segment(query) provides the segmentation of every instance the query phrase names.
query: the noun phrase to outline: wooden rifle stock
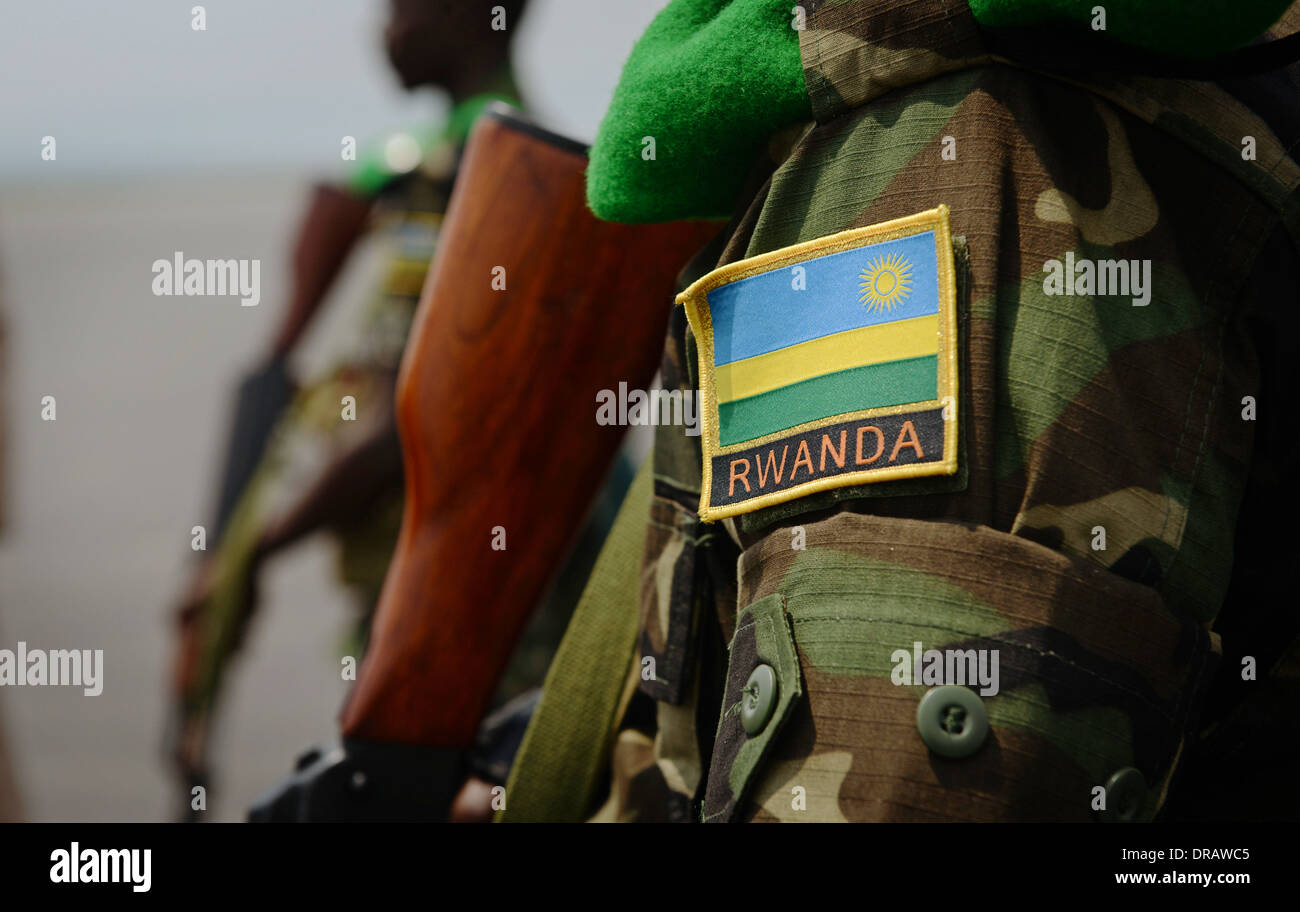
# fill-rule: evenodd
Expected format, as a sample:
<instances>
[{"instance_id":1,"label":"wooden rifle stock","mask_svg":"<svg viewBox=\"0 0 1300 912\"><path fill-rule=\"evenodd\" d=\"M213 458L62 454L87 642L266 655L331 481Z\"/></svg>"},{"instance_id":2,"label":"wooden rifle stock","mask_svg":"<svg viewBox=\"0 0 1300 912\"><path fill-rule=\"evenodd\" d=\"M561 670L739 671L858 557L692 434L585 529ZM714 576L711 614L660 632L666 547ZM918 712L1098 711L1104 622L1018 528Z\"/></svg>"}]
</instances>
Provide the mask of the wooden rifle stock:
<instances>
[{"instance_id":1,"label":"wooden rifle stock","mask_svg":"<svg viewBox=\"0 0 1300 912\"><path fill-rule=\"evenodd\" d=\"M499 107L482 117L469 141L401 367L396 401L406 472L406 513L376 613L368 652L341 716L345 737L449 747L470 746L523 625L559 566L619 445L624 428L596 424L598 391L648 387L657 367L678 270L719 228L703 221L636 226L600 222L585 206L585 151ZM495 527L504 529L505 549L493 549Z\"/></svg>"}]
</instances>

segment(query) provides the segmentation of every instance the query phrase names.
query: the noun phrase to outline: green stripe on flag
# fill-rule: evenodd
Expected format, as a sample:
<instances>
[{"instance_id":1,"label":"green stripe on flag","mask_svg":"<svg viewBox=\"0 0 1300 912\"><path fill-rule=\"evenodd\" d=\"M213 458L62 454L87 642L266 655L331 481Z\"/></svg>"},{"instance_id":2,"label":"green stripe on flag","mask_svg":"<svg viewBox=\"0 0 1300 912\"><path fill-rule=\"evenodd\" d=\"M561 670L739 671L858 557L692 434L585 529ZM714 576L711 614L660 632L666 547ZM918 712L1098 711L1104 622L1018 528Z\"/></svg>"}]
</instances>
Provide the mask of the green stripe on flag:
<instances>
[{"instance_id":1,"label":"green stripe on flag","mask_svg":"<svg viewBox=\"0 0 1300 912\"><path fill-rule=\"evenodd\" d=\"M863 410L937 399L938 356L929 355L849 369L817 377L747 398L718 404L720 445L725 446L750 440L812 421Z\"/></svg>"}]
</instances>

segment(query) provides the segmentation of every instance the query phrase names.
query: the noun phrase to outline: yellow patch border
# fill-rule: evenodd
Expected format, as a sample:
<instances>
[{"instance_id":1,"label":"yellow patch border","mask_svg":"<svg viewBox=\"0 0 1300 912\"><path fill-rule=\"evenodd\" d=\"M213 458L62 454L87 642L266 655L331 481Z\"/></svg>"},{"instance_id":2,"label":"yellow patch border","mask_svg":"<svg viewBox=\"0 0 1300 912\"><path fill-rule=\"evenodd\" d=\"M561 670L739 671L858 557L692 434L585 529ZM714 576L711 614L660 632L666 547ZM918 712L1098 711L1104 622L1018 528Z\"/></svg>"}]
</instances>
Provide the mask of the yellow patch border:
<instances>
[{"instance_id":1,"label":"yellow patch border","mask_svg":"<svg viewBox=\"0 0 1300 912\"><path fill-rule=\"evenodd\" d=\"M942 204L935 209L861 228L851 229L724 265L697 280L676 297L676 303L684 306L697 346L698 373L702 400L700 412L703 473L699 516L710 522L793 500L821 491L859 484L957 473L958 391L956 291L954 258L948 207ZM714 361L713 330L707 296L712 290L740 280L822 256L916 235L934 230L936 246L939 341L938 397L932 400L840 414L808 422L778 432L724 447L720 445ZM734 504L711 508L713 459L843 421L936 409L943 409L944 453L939 461L859 470L809 481Z\"/></svg>"}]
</instances>

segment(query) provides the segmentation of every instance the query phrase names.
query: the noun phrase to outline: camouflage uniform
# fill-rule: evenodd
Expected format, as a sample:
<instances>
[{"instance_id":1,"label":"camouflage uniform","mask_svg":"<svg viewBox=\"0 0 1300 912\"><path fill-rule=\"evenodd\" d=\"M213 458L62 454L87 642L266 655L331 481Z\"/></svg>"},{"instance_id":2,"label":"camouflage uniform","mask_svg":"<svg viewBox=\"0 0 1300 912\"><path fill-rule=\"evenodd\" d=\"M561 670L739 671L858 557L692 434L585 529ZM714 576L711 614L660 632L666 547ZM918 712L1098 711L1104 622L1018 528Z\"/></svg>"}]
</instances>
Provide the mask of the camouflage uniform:
<instances>
[{"instance_id":1,"label":"camouflage uniform","mask_svg":"<svg viewBox=\"0 0 1300 912\"><path fill-rule=\"evenodd\" d=\"M639 655L655 659L652 681L640 674L613 747L612 786L597 820L1093 820L1095 791L1125 769L1134 818L1149 819L1164 805L1181 763L1201 751L1202 722L1222 720L1240 700L1242 655L1254 654L1262 681L1294 634L1294 623L1258 600L1280 577L1266 530L1237 519L1265 515L1296 460L1280 415L1294 341L1300 204L1295 114L1268 101L1280 86L1294 99L1295 85L1281 74L1220 84L1151 77L1067 77L1012 64L989 51L963 0L878 0L813 4L799 42L816 121L773 143L774 161L715 249L688 269L692 279L724 263L945 205L950 206L958 272L961 441L959 474L835 489L710 524L700 521L701 438L660 426L653 455L654 490L641 577ZM957 760L931 752L918 732L917 707L928 687L893 683L891 653L919 641L928 648L998 649L1002 681L996 695L979 697L990 731L977 752ZM1047 296L1044 263L1074 257L1152 261L1152 296L1143 308L1120 296ZM697 389L696 346L680 306L672 317L662 369L665 388ZM747 734L740 715L750 674L762 663L776 670L778 700L766 726ZM1242 420L1244 396L1257 398L1260 420ZM1096 526L1106 528L1106 550L1095 550ZM955 139L955 159L944 160L945 136Z\"/></svg>"}]
</instances>

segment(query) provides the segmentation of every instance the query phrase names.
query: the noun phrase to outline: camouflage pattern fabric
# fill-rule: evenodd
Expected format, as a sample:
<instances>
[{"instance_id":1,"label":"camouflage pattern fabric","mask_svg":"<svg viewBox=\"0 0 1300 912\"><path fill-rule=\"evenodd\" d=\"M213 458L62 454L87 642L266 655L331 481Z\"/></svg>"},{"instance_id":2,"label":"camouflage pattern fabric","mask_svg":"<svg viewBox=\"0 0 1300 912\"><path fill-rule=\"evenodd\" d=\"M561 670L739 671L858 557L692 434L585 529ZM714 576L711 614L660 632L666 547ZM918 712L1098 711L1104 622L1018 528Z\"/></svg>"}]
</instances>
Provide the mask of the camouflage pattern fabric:
<instances>
[{"instance_id":1,"label":"camouflage pattern fabric","mask_svg":"<svg viewBox=\"0 0 1300 912\"><path fill-rule=\"evenodd\" d=\"M1294 387L1294 346L1300 204L1294 84L1286 73L1216 84L1149 77L1099 78L1036 71L989 54L964 0L875 0L811 4L800 46L816 122L774 142L770 176L739 210L723 249L691 266L692 279L728 262L947 204L958 249L962 472L954 479L920 479L839 489L711 524L699 522L700 439L660 426L653 455L656 487L642 572L640 650L656 670L651 681L637 668L638 689L617 740L605 820L1095 820L1095 790L1129 767L1141 773L1138 819L1155 817L1178 781L1179 762L1197 754L1207 694L1240 679L1244 649L1259 649L1261 688L1271 666L1294 679L1293 621L1274 610L1272 628L1250 620L1263 609L1254 593L1285 589L1262 529L1237 519L1269 512L1270 478L1294 486L1296 461L1280 406ZM929 687L894 683L892 654L917 642L927 649L995 649L1000 657L999 691L979 697L989 720L988 738L972 756L951 760L929 750L917 730L917 704ZM1150 261L1149 302L1135 307L1132 294L1047 294L1045 264L1071 259ZM679 308L671 323L663 367L664 387L696 390L695 346ZM778 698L769 723L754 735L743 730L740 711L750 673L761 663L776 670ZM1245 397L1277 412L1268 422L1244 419ZM1233 692L1213 712L1226 719L1241 695Z\"/></svg>"}]
</instances>

